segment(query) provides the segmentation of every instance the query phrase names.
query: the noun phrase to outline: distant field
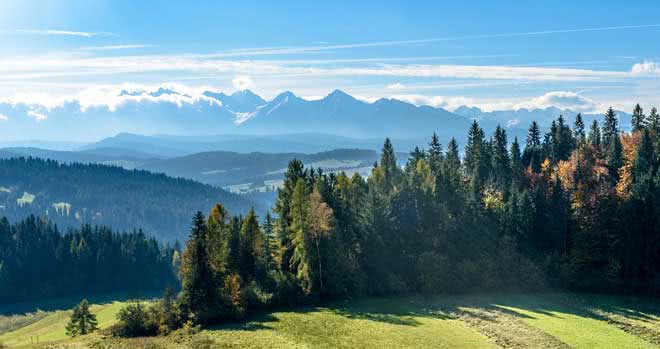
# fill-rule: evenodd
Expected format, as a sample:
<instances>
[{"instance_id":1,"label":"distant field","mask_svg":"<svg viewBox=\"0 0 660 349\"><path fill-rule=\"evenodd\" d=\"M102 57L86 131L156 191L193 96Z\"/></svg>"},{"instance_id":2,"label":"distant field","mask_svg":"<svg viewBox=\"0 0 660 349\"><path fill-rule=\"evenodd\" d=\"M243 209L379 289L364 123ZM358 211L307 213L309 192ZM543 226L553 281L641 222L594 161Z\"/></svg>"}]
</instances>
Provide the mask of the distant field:
<instances>
[{"instance_id":1,"label":"distant field","mask_svg":"<svg viewBox=\"0 0 660 349\"><path fill-rule=\"evenodd\" d=\"M103 338L97 334L75 339L67 339L63 329L69 312L55 311L20 328L0 335L0 341L9 347L42 348L97 348L240 348L244 347L265 348L499 348L660 348L660 303L651 299L563 294L530 295L445 296L366 299L336 303L326 307L304 308L257 315L242 323L220 325L203 331L192 338L177 336L157 338L119 339ZM93 306L101 328L110 326L123 303L116 302Z\"/></svg>"}]
</instances>

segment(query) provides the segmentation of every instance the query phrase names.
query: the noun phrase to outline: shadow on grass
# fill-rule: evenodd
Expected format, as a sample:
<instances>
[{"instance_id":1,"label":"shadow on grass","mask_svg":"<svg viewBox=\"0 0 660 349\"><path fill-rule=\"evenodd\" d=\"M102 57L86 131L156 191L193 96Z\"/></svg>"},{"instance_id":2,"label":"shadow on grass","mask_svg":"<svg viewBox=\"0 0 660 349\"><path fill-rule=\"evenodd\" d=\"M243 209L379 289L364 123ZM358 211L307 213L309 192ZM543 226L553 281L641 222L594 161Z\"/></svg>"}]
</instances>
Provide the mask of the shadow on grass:
<instances>
[{"instance_id":1,"label":"shadow on grass","mask_svg":"<svg viewBox=\"0 0 660 349\"><path fill-rule=\"evenodd\" d=\"M244 322L226 323L213 326L208 329L234 331L252 331L275 328L268 324L279 321L273 314L280 312L306 314L322 311L353 320L365 320L401 326L418 326L422 324L421 319L436 319L440 320L457 319L459 314L465 315L485 321L496 321L497 311L521 319L537 319L535 315L562 318L565 314L605 321L611 320L604 313L613 313L620 314L628 318L660 322L654 318L659 312L650 310L650 306L642 306L655 302L647 298L644 303L628 302L615 296L606 302L607 296L557 293L535 295L523 294L440 296L414 296L391 298L368 298L329 303L322 307L282 308L251 315Z\"/></svg>"},{"instance_id":2,"label":"shadow on grass","mask_svg":"<svg viewBox=\"0 0 660 349\"><path fill-rule=\"evenodd\" d=\"M163 294L161 289L156 291L130 293L117 293L101 295L87 295L60 297L50 299L42 300L19 302L0 305L0 315L8 316L25 314L35 312L39 310L49 312L49 311L70 310L83 299L87 299L90 304L109 304L116 301L125 301L137 299L144 300L150 300L158 298Z\"/></svg>"}]
</instances>

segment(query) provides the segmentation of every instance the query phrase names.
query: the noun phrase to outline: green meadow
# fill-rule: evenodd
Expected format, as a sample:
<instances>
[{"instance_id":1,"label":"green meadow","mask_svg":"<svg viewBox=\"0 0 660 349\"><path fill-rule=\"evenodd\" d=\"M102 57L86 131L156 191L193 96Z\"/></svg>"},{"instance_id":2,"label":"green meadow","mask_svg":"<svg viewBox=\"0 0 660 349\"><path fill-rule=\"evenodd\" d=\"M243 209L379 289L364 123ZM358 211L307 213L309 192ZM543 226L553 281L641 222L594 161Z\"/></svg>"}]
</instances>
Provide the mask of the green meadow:
<instances>
[{"instance_id":1,"label":"green meadow","mask_svg":"<svg viewBox=\"0 0 660 349\"><path fill-rule=\"evenodd\" d=\"M123 339L111 338L101 332L76 338L68 338L63 331L70 311L60 310L38 313L0 317L0 330L13 320L9 331L0 333L0 343L9 348L287 348L653 348L660 347L660 306L653 299L594 295L552 294L532 295L493 295L374 298L333 303L323 307L297 308L258 314L240 323L228 323L205 329L194 335L176 333L166 337ZM100 330L114 324L116 313L126 302L109 302L93 305L92 310L97 316Z\"/></svg>"}]
</instances>

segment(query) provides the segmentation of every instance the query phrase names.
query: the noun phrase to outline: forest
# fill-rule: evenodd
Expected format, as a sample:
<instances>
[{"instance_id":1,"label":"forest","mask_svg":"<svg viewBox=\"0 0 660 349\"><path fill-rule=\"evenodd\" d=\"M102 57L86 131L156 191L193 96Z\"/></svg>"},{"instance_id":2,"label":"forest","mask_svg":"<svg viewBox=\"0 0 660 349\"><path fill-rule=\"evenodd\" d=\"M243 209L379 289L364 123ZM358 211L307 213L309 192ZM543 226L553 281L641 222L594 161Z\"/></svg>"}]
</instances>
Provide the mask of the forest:
<instances>
[{"instance_id":1,"label":"forest","mask_svg":"<svg viewBox=\"0 0 660 349\"><path fill-rule=\"evenodd\" d=\"M148 306L138 303L123 308L111 332L120 336L164 335L176 329L244 318L248 314L278 306L322 304L334 300L368 296L543 291L547 290L656 296L660 291L660 201L660 175L658 171L660 144L660 117L654 107L647 116L638 104L632 115L632 132L622 132L615 112L610 107L602 121L586 126L579 113L571 126L560 114L545 135L533 121L524 143L514 138L510 143L505 129L498 127L492 136L486 136L476 120L471 124L463 152L454 138L444 148L434 134L426 148L412 150L404 167L398 165L391 141L387 139L368 179L356 174L351 177L306 167L296 158L290 162L273 211L260 218L252 209L245 215L232 215L223 204L215 204L207 215L197 212L184 249L164 247L140 233L122 234L87 226L60 236L55 226L32 217L11 227L5 219L0 227L1 246L15 246L2 250L3 270L0 283L21 285L19 293L69 291L72 285L95 285L93 289L74 289L78 291L106 291L119 284L144 289L170 285L176 274L178 295L169 290L161 301ZM38 276L53 274L53 280L47 282ZM30 251L44 253L37 259Z\"/></svg>"},{"instance_id":2,"label":"forest","mask_svg":"<svg viewBox=\"0 0 660 349\"><path fill-rule=\"evenodd\" d=\"M205 324L241 318L248 313L273 306L322 303L334 299L401 294L425 294L559 290L583 292L658 295L660 284L659 222L660 218L658 161L660 118L655 107L647 116L638 105L632 115L632 133L622 133L616 113L610 107L602 122L585 126L579 114L572 126L560 115L544 135L534 121L522 146L517 138L509 143L505 129L500 127L488 138L475 120L469 129L463 157L454 139L444 149L434 135L426 149L414 149L404 168L398 167L392 143L387 139L370 177L336 175L305 168L299 160L290 161L283 186L279 191L273 217L268 213L261 222L252 210L245 216L232 216L220 203L212 208L207 217L197 212L180 263L181 290L175 302L171 295L149 312L134 307L126 311L117 326L126 329L128 319L145 318L139 335L162 333L187 323Z\"/></svg>"},{"instance_id":3,"label":"forest","mask_svg":"<svg viewBox=\"0 0 660 349\"><path fill-rule=\"evenodd\" d=\"M11 304L22 301L31 301L74 296L111 294L115 292L139 294L177 284L176 275L177 260L180 260L176 247L163 246L153 238L147 237L141 230L128 233L119 233L106 227L95 227L84 225L77 229L72 229L65 233L60 232L56 225L38 218L31 216L23 220L12 224L5 218L0 219L0 305Z\"/></svg>"},{"instance_id":4,"label":"forest","mask_svg":"<svg viewBox=\"0 0 660 349\"><path fill-rule=\"evenodd\" d=\"M156 235L160 241L171 242L185 240L190 218L198 210L205 209L220 201L237 213L246 213L251 205L250 201L221 189L193 181L140 170L127 170L119 167L96 164L64 163L36 158L18 158L0 159L0 216L7 216L11 223L32 215L44 217L64 230L79 227L83 223L108 226L118 230L143 229L147 234ZM262 211L262 207L258 205L257 210Z\"/></svg>"}]
</instances>

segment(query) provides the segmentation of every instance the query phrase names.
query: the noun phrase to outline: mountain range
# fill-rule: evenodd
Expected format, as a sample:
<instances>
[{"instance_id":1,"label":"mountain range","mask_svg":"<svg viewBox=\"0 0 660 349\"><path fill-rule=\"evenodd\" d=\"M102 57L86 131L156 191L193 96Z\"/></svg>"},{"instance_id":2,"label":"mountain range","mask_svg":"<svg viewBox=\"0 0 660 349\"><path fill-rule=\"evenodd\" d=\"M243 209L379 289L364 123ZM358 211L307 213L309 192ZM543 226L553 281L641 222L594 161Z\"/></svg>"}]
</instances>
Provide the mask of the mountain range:
<instances>
[{"instance_id":1,"label":"mountain range","mask_svg":"<svg viewBox=\"0 0 660 349\"><path fill-rule=\"evenodd\" d=\"M60 104L46 108L37 104L0 103L0 113L6 117L0 130L0 136L10 140L18 134L30 139L54 139L54 135L69 141L94 141L124 133L151 135L174 135L181 136L224 135L226 146L230 143L249 142L250 137L230 138L239 135L263 136L311 134L323 134L341 137L382 141L384 137L418 141L427 139L435 131L445 143L452 137L464 136L472 118L478 118L485 131L490 132L499 124L507 128L511 136L523 136L531 120L536 120L545 127L561 113L571 120L576 112L552 107L544 109L486 112L477 108L461 107L451 112L442 108L414 105L400 100L383 98L371 103L356 98L337 89L322 99L308 100L287 91L268 101L248 90L227 94L210 91L192 94L170 88L160 88L156 90L122 90L103 100L68 99ZM286 148L277 151L302 151L306 145L296 137L288 137ZM595 114L587 114L586 119L602 117ZM214 147L205 150L238 150ZM311 151L330 150L317 147ZM629 114L620 113L623 120Z\"/></svg>"}]
</instances>

